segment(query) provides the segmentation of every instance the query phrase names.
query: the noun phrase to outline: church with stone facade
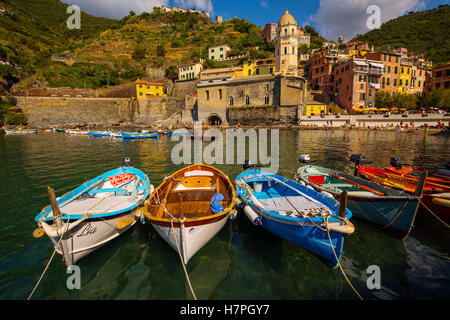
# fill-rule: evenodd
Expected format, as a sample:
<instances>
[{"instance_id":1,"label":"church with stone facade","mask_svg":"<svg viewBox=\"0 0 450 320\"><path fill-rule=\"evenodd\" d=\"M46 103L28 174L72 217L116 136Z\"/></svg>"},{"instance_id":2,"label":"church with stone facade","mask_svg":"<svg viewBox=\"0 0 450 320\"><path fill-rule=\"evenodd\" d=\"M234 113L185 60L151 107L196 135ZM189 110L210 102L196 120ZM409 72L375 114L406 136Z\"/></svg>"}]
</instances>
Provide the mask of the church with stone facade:
<instances>
[{"instance_id":1,"label":"church with stone facade","mask_svg":"<svg viewBox=\"0 0 450 320\"><path fill-rule=\"evenodd\" d=\"M248 123L256 124L254 120L260 117L273 118L273 124L297 124L302 110L306 102L307 92L307 80L299 75L298 64L298 52L299 36L297 22L287 10L279 21L276 33L275 46L275 69L272 74L256 75L245 77L234 77L232 73L219 73L202 78L197 85L197 102L192 108L192 116L195 121L200 121L206 124L217 124L232 125L240 123L244 125ZM253 115L254 119L240 119L236 114L244 114ZM234 112L245 108L252 112ZM271 121L266 119L264 125Z\"/></svg>"}]
</instances>

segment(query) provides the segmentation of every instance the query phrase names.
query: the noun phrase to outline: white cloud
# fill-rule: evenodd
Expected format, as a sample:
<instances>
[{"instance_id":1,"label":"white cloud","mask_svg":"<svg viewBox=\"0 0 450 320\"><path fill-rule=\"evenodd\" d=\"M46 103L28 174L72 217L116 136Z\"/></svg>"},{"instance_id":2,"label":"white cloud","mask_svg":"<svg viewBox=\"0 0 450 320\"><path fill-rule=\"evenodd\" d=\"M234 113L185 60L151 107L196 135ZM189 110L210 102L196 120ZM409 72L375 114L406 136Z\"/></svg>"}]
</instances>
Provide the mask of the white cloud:
<instances>
[{"instance_id":1,"label":"white cloud","mask_svg":"<svg viewBox=\"0 0 450 320\"><path fill-rule=\"evenodd\" d=\"M63 2L79 6L81 10L92 15L119 19L129 14L130 11L134 11L136 14L140 14L143 12L152 12L154 7L160 7L163 5L168 5L168 0L99 0L63 0Z\"/></svg>"},{"instance_id":2,"label":"white cloud","mask_svg":"<svg viewBox=\"0 0 450 320\"><path fill-rule=\"evenodd\" d=\"M260 5L261 7L268 8L269 6L267 1L263 0L261 0Z\"/></svg>"},{"instance_id":3,"label":"white cloud","mask_svg":"<svg viewBox=\"0 0 450 320\"><path fill-rule=\"evenodd\" d=\"M367 8L372 5L377 5L380 9L381 24L400 16L410 11L425 8L425 0L320 0L320 6L316 14L312 15L310 18L315 24L319 32L329 40L336 40L340 35L344 36L346 42L358 34L363 34L370 31L367 26L367 21L372 14L367 12Z\"/></svg>"},{"instance_id":4,"label":"white cloud","mask_svg":"<svg viewBox=\"0 0 450 320\"><path fill-rule=\"evenodd\" d=\"M206 12L209 10L210 14L211 13L213 12L213 8L212 1L210 0L174 0L174 4L186 9L193 8L194 8L205 11Z\"/></svg>"}]
</instances>

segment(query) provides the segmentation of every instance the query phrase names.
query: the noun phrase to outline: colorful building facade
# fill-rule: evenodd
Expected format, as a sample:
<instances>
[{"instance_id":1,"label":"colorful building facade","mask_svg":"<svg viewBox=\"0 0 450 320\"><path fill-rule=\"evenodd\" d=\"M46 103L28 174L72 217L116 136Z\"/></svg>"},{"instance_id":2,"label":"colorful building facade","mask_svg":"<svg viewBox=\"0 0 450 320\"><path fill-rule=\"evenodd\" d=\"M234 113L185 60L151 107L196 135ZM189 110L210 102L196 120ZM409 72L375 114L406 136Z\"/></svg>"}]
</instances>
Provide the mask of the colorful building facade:
<instances>
[{"instance_id":1,"label":"colorful building facade","mask_svg":"<svg viewBox=\"0 0 450 320\"><path fill-rule=\"evenodd\" d=\"M166 96L168 95L164 93L164 83L156 83L148 82L143 80L140 80L136 81L136 90L137 98L139 99L144 98L161 97Z\"/></svg>"}]
</instances>

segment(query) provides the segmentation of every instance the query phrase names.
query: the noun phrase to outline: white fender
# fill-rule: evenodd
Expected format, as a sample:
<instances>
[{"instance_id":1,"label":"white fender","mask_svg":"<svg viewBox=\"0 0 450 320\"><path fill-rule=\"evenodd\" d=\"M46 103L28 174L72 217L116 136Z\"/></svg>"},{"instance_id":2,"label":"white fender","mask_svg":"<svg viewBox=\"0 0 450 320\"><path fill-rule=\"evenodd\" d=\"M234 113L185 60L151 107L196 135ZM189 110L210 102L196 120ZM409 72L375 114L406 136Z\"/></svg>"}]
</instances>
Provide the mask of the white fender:
<instances>
[{"instance_id":1,"label":"white fender","mask_svg":"<svg viewBox=\"0 0 450 320\"><path fill-rule=\"evenodd\" d=\"M355 229L354 225L348 220L340 220L342 221L334 222L329 222L328 225L329 229L333 231L338 232L349 235L354 233Z\"/></svg>"},{"instance_id":2,"label":"white fender","mask_svg":"<svg viewBox=\"0 0 450 320\"><path fill-rule=\"evenodd\" d=\"M325 196L329 198L334 199L334 197L331 193L324 191L320 192Z\"/></svg>"},{"instance_id":3,"label":"white fender","mask_svg":"<svg viewBox=\"0 0 450 320\"><path fill-rule=\"evenodd\" d=\"M304 186L306 186L306 183L302 180L300 178L299 183L300 184Z\"/></svg>"},{"instance_id":4,"label":"white fender","mask_svg":"<svg viewBox=\"0 0 450 320\"><path fill-rule=\"evenodd\" d=\"M261 226L262 224L261 217L254 211L252 207L247 205L247 206L244 207L244 212L248 219L255 225Z\"/></svg>"}]
</instances>

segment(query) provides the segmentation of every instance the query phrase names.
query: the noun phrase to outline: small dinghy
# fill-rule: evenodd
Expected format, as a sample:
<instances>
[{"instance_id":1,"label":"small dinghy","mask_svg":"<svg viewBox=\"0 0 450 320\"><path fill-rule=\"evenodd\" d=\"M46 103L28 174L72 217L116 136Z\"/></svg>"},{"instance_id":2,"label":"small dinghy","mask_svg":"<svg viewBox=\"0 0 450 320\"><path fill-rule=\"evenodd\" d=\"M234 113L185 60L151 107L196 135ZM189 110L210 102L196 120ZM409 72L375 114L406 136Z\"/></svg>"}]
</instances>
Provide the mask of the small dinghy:
<instances>
[{"instance_id":1,"label":"small dinghy","mask_svg":"<svg viewBox=\"0 0 450 320\"><path fill-rule=\"evenodd\" d=\"M331 267L337 267L343 250L343 234L353 234L355 228L349 220L353 214L346 207L346 196L342 197L341 204L312 189L278 175L258 170L248 163L244 167L245 171L236 178L236 191L239 197L238 206L243 209L247 217L253 224L261 226L280 237L285 239L315 254L324 260Z\"/></svg>"},{"instance_id":2,"label":"small dinghy","mask_svg":"<svg viewBox=\"0 0 450 320\"><path fill-rule=\"evenodd\" d=\"M38 133L38 130L36 129L27 129L19 128L15 129L3 127L4 130L6 135L17 135L30 134L34 134Z\"/></svg>"},{"instance_id":3,"label":"small dinghy","mask_svg":"<svg viewBox=\"0 0 450 320\"><path fill-rule=\"evenodd\" d=\"M235 190L229 178L221 171L212 167L200 164L191 166L183 169L166 178L146 202L144 214L159 234L173 249L179 253L186 266L191 258L222 229L230 217L234 218L235 212L233 208L235 204Z\"/></svg>"},{"instance_id":4,"label":"small dinghy","mask_svg":"<svg viewBox=\"0 0 450 320\"><path fill-rule=\"evenodd\" d=\"M110 137L111 133L107 131L101 132L99 132L89 131L89 136L92 138L97 138Z\"/></svg>"},{"instance_id":5,"label":"small dinghy","mask_svg":"<svg viewBox=\"0 0 450 320\"><path fill-rule=\"evenodd\" d=\"M156 133L123 133L122 131L122 138L125 140L130 140L147 139L158 139L158 134Z\"/></svg>"},{"instance_id":6,"label":"small dinghy","mask_svg":"<svg viewBox=\"0 0 450 320\"><path fill-rule=\"evenodd\" d=\"M153 189L147 176L138 169L131 167L131 160L127 157L123 167L107 172L92 180L85 183L76 189L66 194L60 198L56 199L53 189L49 187L50 205L45 208L35 219L38 224L39 228L35 230L34 236L38 238L45 234L49 237L58 253L62 255L67 266L73 265L82 258L120 235L133 226L140 217L143 205Z\"/></svg>"},{"instance_id":7,"label":"small dinghy","mask_svg":"<svg viewBox=\"0 0 450 320\"><path fill-rule=\"evenodd\" d=\"M299 160L304 166L300 167L297 172L296 180L301 183L312 187L319 192L329 197L339 200L343 191L348 191L348 208L351 210L354 217L382 226L387 231L394 236L401 239L407 238L412 229L420 203L421 196L421 192L424 182L418 188L415 195L411 195L373 182L340 172L318 166L312 165L309 155L303 154Z\"/></svg>"}]
</instances>

